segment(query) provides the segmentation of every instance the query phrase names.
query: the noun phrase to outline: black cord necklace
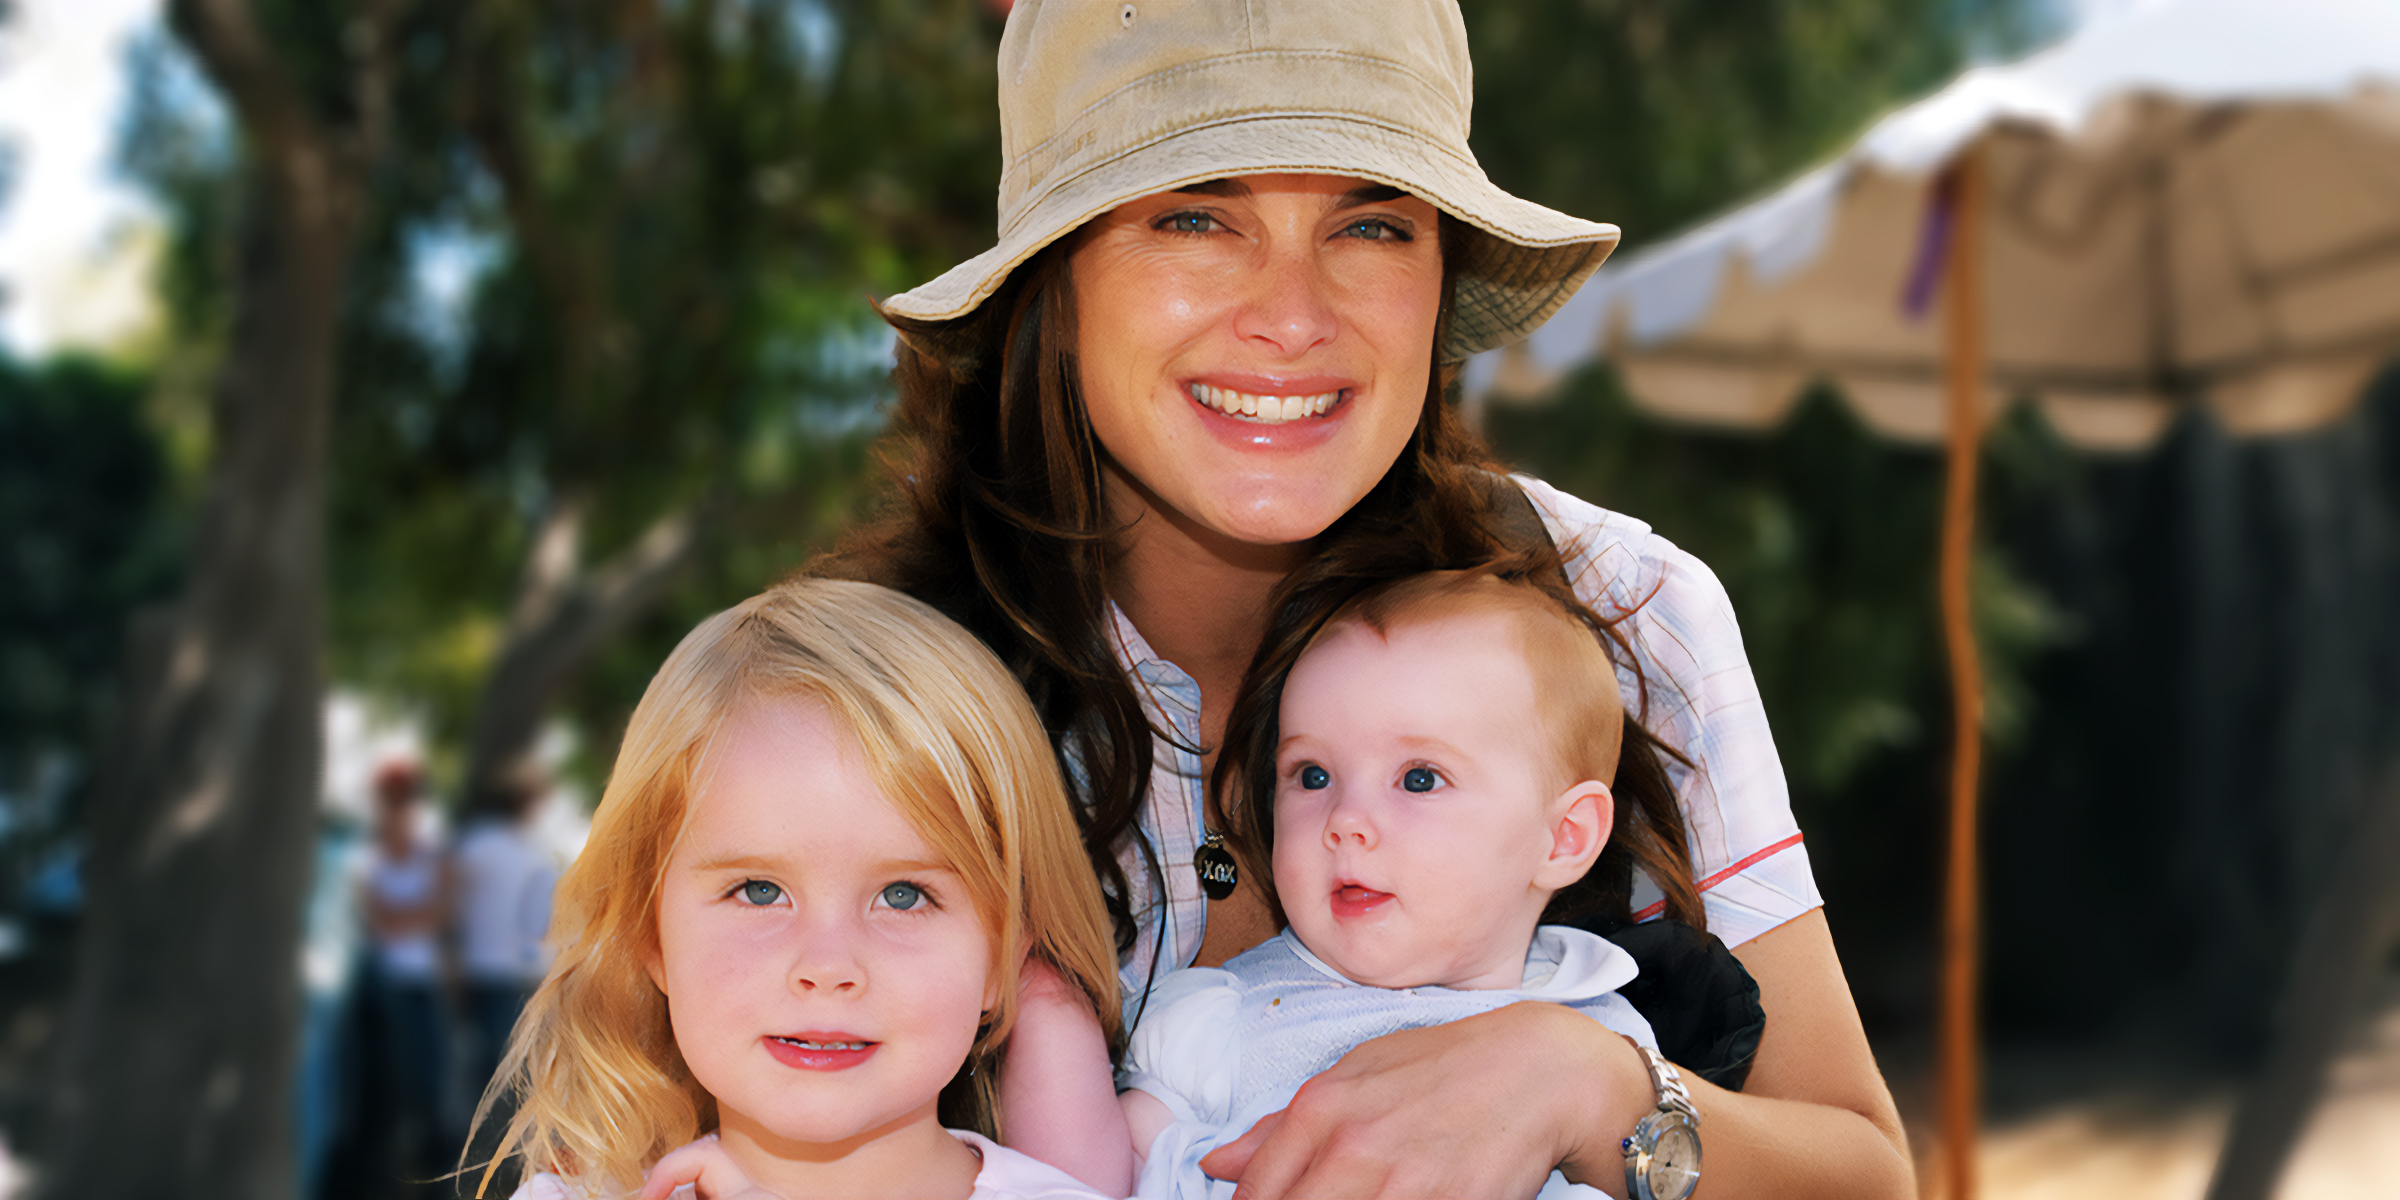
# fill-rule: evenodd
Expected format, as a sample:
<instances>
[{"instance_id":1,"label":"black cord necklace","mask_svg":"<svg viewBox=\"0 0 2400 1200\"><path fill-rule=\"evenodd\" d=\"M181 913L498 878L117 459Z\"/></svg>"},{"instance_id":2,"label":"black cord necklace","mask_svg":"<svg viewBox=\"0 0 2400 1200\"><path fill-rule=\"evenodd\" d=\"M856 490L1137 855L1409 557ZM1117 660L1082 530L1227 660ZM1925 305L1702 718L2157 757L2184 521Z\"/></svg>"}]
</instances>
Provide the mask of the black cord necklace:
<instances>
[{"instance_id":1,"label":"black cord necklace","mask_svg":"<svg viewBox=\"0 0 2400 1200\"><path fill-rule=\"evenodd\" d=\"M1238 866L1236 860L1225 847L1223 834L1212 830L1206 832L1205 838L1194 855L1193 864L1207 897L1213 901L1222 901L1231 896L1238 885Z\"/></svg>"}]
</instances>

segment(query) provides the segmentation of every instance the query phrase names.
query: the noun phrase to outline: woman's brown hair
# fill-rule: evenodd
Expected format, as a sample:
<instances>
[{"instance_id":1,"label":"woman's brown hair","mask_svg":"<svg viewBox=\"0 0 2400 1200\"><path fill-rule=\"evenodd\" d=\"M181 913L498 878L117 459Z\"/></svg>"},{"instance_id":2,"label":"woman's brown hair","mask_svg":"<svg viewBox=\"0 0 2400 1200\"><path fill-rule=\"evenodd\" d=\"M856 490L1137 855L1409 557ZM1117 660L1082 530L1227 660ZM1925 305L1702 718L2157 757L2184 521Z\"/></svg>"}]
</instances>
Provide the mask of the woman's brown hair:
<instances>
[{"instance_id":1,"label":"woman's brown hair","mask_svg":"<svg viewBox=\"0 0 2400 1200\"><path fill-rule=\"evenodd\" d=\"M1132 893L1117 854L1130 844L1153 875L1188 866L1160 863L1137 825L1151 777L1153 729L1107 638L1111 541L1100 455L1080 394L1069 238L1034 255L977 312L941 327L886 316L902 335L894 377L898 397L887 461L890 493L881 513L810 570L885 584L926 601L983 639L1024 683L1078 797L1086 851L1106 898L1121 954L1135 939ZM1348 597L1372 582L1432 570L1470 568L1516 550L1558 562L1547 535L1517 517L1530 508L1444 397L1456 370L1436 364L1411 440L1371 491L1322 534L1310 563L1284 582L1263 640L1235 701L1235 721L1278 689L1294 648ZM1680 863L1688 863L1680 814L1656 743L1629 712L1618 799L1641 807ZM1445 295L1431 357L1450 318L1456 258L1467 242L1444 215ZM1703 920L1686 865L1666 889L1669 914L1698 926Z\"/></svg>"}]
</instances>

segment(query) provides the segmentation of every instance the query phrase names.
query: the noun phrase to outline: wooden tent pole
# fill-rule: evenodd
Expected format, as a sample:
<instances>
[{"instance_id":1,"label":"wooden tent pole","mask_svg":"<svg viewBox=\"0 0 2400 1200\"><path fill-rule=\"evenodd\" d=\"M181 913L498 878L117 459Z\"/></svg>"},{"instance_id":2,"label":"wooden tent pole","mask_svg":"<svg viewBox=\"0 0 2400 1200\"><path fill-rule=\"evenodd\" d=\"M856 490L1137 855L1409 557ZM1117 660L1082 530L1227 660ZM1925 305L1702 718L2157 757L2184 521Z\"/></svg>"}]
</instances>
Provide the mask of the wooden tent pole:
<instances>
[{"instance_id":1,"label":"wooden tent pole","mask_svg":"<svg viewBox=\"0 0 2400 1200\"><path fill-rule=\"evenodd\" d=\"M1984 185L1979 157L1971 147L1947 170L1951 212L1945 258L1948 413L1947 466L1939 565L1939 594L1952 683L1954 735L1943 953L1938 1094L1947 1200L1974 1200L1980 1088L1978 1006L1980 945L1977 800L1984 684L1970 612L1970 565L1984 388L1984 315L1980 228Z\"/></svg>"}]
</instances>

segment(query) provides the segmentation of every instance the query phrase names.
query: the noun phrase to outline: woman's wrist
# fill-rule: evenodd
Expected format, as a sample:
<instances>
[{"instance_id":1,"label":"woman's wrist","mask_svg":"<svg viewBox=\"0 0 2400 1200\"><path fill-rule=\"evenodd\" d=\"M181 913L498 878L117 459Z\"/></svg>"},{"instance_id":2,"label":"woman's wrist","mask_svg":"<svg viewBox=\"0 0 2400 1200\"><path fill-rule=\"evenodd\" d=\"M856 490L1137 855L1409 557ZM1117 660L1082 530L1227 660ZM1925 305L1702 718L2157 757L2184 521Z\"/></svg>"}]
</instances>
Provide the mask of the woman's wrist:
<instances>
[{"instance_id":1,"label":"woman's wrist","mask_svg":"<svg viewBox=\"0 0 2400 1200\"><path fill-rule=\"evenodd\" d=\"M1580 1013L1558 1007L1559 1039L1550 1039L1553 1049L1572 1051L1562 1060L1576 1063L1576 1069L1549 1072L1549 1119L1559 1138L1559 1170L1572 1182L1608 1187L1612 1194L1623 1178L1623 1142L1637 1123L1656 1107L1655 1087L1632 1042Z\"/></svg>"}]
</instances>

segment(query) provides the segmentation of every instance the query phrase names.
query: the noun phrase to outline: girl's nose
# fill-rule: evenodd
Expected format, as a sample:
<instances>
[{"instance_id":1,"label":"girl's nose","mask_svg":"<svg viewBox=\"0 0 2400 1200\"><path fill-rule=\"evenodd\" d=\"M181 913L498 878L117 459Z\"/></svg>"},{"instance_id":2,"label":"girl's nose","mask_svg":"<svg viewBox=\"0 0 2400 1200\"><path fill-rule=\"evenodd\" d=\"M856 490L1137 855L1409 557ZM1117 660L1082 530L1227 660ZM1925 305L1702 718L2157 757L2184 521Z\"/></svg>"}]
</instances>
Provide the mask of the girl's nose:
<instances>
[{"instance_id":1,"label":"girl's nose","mask_svg":"<svg viewBox=\"0 0 2400 1200\"><path fill-rule=\"evenodd\" d=\"M866 981L864 963L857 951L858 931L841 922L811 922L802 932L789 974L790 985L794 991L803 994L850 994L862 989Z\"/></svg>"}]
</instances>

